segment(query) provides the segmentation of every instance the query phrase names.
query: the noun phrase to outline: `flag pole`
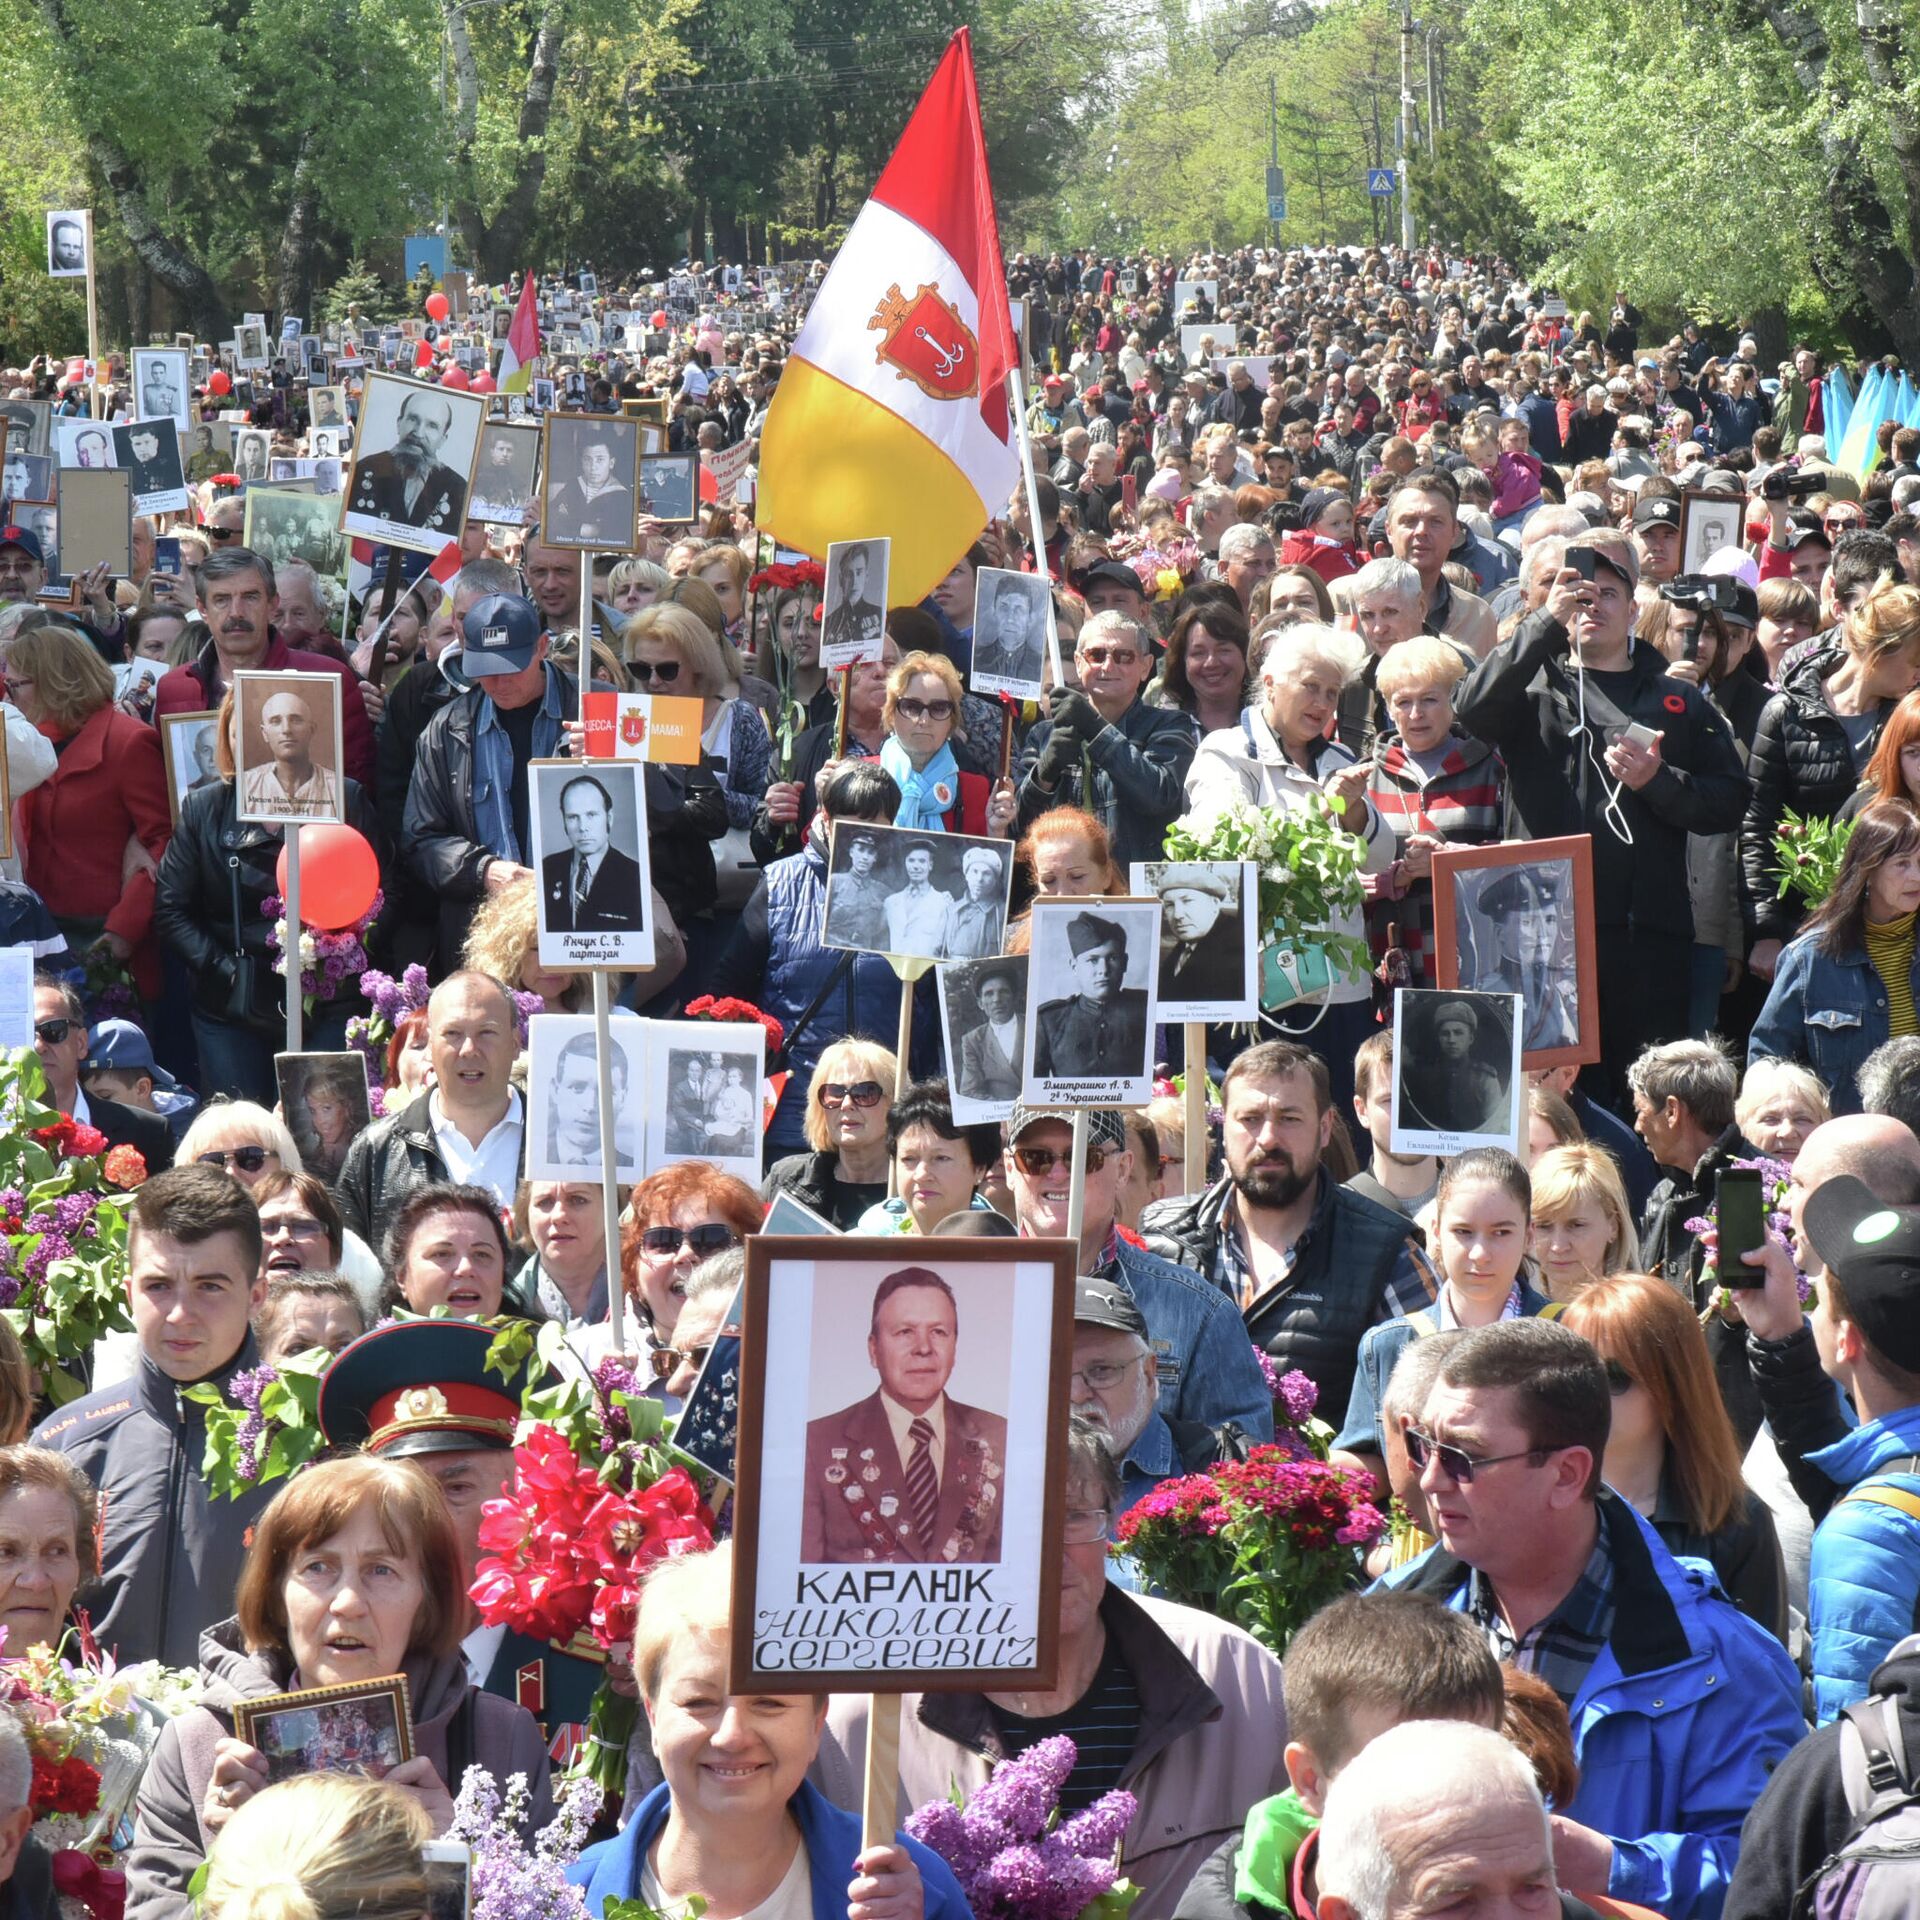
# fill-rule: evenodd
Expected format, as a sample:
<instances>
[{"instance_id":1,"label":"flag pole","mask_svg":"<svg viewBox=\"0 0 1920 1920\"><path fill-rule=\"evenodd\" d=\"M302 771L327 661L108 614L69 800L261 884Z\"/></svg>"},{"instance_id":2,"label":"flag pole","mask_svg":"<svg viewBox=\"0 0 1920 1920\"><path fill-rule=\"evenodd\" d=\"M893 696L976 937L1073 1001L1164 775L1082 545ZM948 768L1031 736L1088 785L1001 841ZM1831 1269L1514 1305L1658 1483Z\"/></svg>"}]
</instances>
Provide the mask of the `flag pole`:
<instances>
[{"instance_id":1,"label":"flag pole","mask_svg":"<svg viewBox=\"0 0 1920 1920\"><path fill-rule=\"evenodd\" d=\"M1012 389L1021 464L1030 520L1030 537L1036 573L1048 583L1050 601L1052 584L1030 440L1027 427L1027 402L1018 346L1007 376ZM1049 606L1047 642L1055 687L1065 685L1057 628Z\"/></svg>"}]
</instances>

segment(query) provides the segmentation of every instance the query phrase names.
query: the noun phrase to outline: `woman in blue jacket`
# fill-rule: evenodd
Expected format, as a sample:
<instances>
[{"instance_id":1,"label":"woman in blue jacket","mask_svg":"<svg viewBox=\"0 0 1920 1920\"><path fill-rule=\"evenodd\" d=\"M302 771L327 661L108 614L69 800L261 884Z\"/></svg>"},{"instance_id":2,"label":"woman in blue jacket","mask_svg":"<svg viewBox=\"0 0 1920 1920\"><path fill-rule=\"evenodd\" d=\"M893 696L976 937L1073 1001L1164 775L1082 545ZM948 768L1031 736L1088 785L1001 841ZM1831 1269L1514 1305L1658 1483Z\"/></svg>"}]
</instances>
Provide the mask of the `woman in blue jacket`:
<instances>
[{"instance_id":1,"label":"woman in blue jacket","mask_svg":"<svg viewBox=\"0 0 1920 1920\"><path fill-rule=\"evenodd\" d=\"M1802 1061L1829 1087L1835 1115L1859 1112L1856 1075L1871 1053L1893 1036L1916 1034L1920 979L1915 946L1916 909L1920 909L1920 816L1905 800L1877 800L1860 809L1833 890L1806 927L1783 951L1770 993L1751 1035L1748 1060L1770 1055Z\"/></svg>"},{"instance_id":2,"label":"woman in blue jacket","mask_svg":"<svg viewBox=\"0 0 1920 1920\"><path fill-rule=\"evenodd\" d=\"M568 1871L597 1920L609 1901L641 1900L658 1913L678 1915L697 1897L717 1920L763 1910L800 1920L969 1920L968 1906L949 1867L922 1845L897 1833L891 1845L863 1847L861 1820L829 1803L804 1777L817 1754L828 1695L736 1695L729 1692L731 1545L662 1562L645 1585L635 1630L634 1663L664 1781L644 1798L619 1836L588 1849Z\"/></svg>"}]
</instances>

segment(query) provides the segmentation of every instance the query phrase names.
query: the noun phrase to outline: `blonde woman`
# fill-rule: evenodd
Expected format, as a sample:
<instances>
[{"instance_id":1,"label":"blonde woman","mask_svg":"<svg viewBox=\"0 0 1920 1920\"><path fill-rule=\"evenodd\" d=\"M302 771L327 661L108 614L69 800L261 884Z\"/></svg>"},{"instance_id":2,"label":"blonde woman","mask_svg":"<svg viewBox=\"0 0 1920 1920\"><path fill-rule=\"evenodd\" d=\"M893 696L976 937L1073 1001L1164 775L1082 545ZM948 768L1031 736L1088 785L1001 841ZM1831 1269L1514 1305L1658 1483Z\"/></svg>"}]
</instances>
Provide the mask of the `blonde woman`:
<instances>
[{"instance_id":1,"label":"blonde woman","mask_svg":"<svg viewBox=\"0 0 1920 1920\"><path fill-rule=\"evenodd\" d=\"M664 568L647 559L627 558L616 563L609 576L607 599L613 609L624 621L654 603L670 585L670 577Z\"/></svg>"},{"instance_id":2,"label":"blonde woman","mask_svg":"<svg viewBox=\"0 0 1920 1920\"><path fill-rule=\"evenodd\" d=\"M783 1191L843 1231L850 1231L867 1208L886 1199L888 1179L888 1122L899 1069L894 1053L874 1041L848 1037L832 1044L823 1051L808 1084L803 1130L809 1151L784 1157L773 1164L763 1182L762 1195L770 1201Z\"/></svg>"},{"instance_id":3,"label":"blonde woman","mask_svg":"<svg viewBox=\"0 0 1920 1920\"><path fill-rule=\"evenodd\" d=\"M486 897L471 921L461 960L462 967L483 972L522 992L539 994L546 1012L575 1013L591 1009L590 975L545 968L538 957L538 879L529 871L501 890Z\"/></svg>"},{"instance_id":4,"label":"blonde woman","mask_svg":"<svg viewBox=\"0 0 1920 1920\"><path fill-rule=\"evenodd\" d=\"M1811 1070L1791 1059L1763 1055L1752 1060L1743 1077L1735 1114L1739 1134L1763 1154L1791 1165L1811 1131L1832 1117L1829 1090Z\"/></svg>"},{"instance_id":5,"label":"blonde woman","mask_svg":"<svg viewBox=\"0 0 1920 1920\"><path fill-rule=\"evenodd\" d=\"M885 734L879 756L882 767L897 783L903 797L894 824L924 832L956 831L975 836L1008 834L1018 807L1010 778L991 786L984 776L960 770L950 743L966 738L962 722L963 688L957 668L945 656L917 651L906 654L889 674L882 718Z\"/></svg>"},{"instance_id":6,"label":"blonde woman","mask_svg":"<svg viewBox=\"0 0 1920 1920\"><path fill-rule=\"evenodd\" d=\"M1625 1270L1637 1255L1636 1231L1626 1191L1614 1157L1603 1148L1587 1142L1558 1145L1539 1155L1531 1170L1532 1189L1530 1246L1541 1290L1559 1302L1571 1301L1600 1278Z\"/></svg>"},{"instance_id":7,"label":"blonde woman","mask_svg":"<svg viewBox=\"0 0 1920 1920\"><path fill-rule=\"evenodd\" d=\"M432 1824L418 1800L380 1782L343 1774L313 1774L281 1782L250 1799L230 1818L211 1851L200 1912L204 1920L429 1920L431 1908L421 1849L432 1836Z\"/></svg>"}]
</instances>

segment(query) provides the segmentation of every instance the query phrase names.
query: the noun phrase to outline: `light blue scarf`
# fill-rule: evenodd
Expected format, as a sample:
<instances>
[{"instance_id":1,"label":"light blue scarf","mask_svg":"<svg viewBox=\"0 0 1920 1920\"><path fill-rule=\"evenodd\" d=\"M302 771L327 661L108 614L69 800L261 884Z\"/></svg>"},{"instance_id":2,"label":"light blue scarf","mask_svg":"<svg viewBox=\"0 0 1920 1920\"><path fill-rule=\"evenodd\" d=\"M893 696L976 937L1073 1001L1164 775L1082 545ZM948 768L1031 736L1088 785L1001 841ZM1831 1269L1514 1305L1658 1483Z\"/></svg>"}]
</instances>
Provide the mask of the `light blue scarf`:
<instances>
[{"instance_id":1,"label":"light blue scarf","mask_svg":"<svg viewBox=\"0 0 1920 1920\"><path fill-rule=\"evenodd\" d=\"M902 800L894 821L897 826L922 831L945 831L944 814L959 802L959 772L951 746L943 745L924 768L916 772L906 748L895 737L889 736L882 745L879 762L901 788Z\"/></svg>"}]
</instances>

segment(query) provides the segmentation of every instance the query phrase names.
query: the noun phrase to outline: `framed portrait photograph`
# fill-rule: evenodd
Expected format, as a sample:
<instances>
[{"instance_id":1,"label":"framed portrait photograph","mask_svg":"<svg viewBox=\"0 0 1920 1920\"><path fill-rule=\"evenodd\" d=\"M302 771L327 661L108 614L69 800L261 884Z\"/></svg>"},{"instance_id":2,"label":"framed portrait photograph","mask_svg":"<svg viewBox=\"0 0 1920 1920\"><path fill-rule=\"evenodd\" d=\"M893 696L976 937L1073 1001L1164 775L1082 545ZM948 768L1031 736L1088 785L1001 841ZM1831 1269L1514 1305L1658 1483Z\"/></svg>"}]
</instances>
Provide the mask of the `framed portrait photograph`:
<instances>
[{"instance_id":1,"label":"framed portrait photograph","mask_svg":"<svg viewBox=\"0 0 1920 1920\"><path fill-rule=\"evenodd\" d=\"M546 419L542 451L543 497L541 520L543 542L553 546L588 551L631 552L636 546L640 451L636 424L616 416L554 416ZM509 429L487 428L487 436L503 433Z\"/></svg>"},{"instance_id":2,"label":"framed portrait photograph","mask_svg":"<svg viewBox=\"0 0 1920 1920\"><path fill-rule=\"evenodd\" d=\"M535 411L545 413L553 411L556 405L555 384L551 378L536 378L530 381L531 400ZM498 337L506 338L505 328L496 328Z\"/></svg>"},{"instance_id":3,"label":"framed portrait photograph","mask_svg":"<svg viewBox=\"0 0 1920 1920\"><path fill-rule=\"evenodd\" d=\"M468 510L468 520L519 527L527 524L536 498L542 435L540 427L489 418L482 432L480 454Z\"/></svg>"},{"instance_id":4,"label":"framed portrait photograph","mask_svg":"<svg viewBox=\"0 0 1920 1920\"><path fill-rule=\"evenodd\" d=\"M91 214L84 210L61 210L46 212L47 273L54 278L86 278L89 266L89 243L91 232Z\"/></svg>"},{"instance_id":5,"label":"framed portrait photograph","mask_svg":"<svg viewBox=\"0 0 1920 1920\"><path fill-rule=\"evenodd\" d=\"M639 514L667 525L693 524L699 513L699 458L697 453L642 452L639 464Z\"/></svg>"},{"instance_id":6,"label":"framed portrait photograph","mask_svg":"<svg viewBox=\"0 0 1920 1920\"><path fill-rule=\"evenodd\" d=\"M1439 986L1520 996L1522 1064L1529 1069L1600 1060L1601 1047L1590 835L1439 850L1434 852L1435 978Z\"/></svg>"},{"instance_id":7,"label":"framed portrait photograph","mask_svg":"<svg viewBox=\"0 0 1920 1920\"><path fill-rule=\"evenodd\" d=\"M338 385L314 385L308 392L308 430L328 430L343 434L351 430L345 388Z\"/></svg>"},{"instance_id":8,"label":"framed portrait photograph","mask_svg":"<svg viewBox=\"0 0 1920 1920\"><path fill-rule=\"evenodd\" d=\"M176 432L185 431L193 424L191 387L189 379L190 354L176 347L134 348L132 354L132 382L137 419L168 422Z\"/></svg>"},{"instance_id":9,"label":"framed portrait photograph","mask_svg":"<svg viewBox=\"0 0 1920 1920\"><path fill-rule=\"evenodd\" d=\"M836 821L831 838L823 940L827 946L907 958L942 960L989 957L1002 950L1012 878L1012 841Z\"/></svg>"},{"instance_id":10,"label":"framed portrait photograph","mask_svg":"<svg viewBox=\"0 0 1920 1920\"><path fill-rule=\"evenodd\" d=\"M375 373L366 377L345 500L344 525L347 534L436 555L463 530L488 396L443 389L393 375Z\"/></svg>"},{"instance_id":11,"label":"framed portrait photograph","mask_svg":"<svg viewBox=\"0 0 1920 1920\"><path fill-rule=\"evenodd\" d=\"M761 1176L766 1034L755 1022L650 1021L646 1110L649 1133L648 1170L669 1162L693 1159L709 1161L757 1186Z\"/></svg>"},{"instance_id":12,"label":"framed portrait photograph","mask_svg":"<svg viewBox=\"0 0 1920 1920\"><path fill-rule=\"evenodd\" d=\"M1519 1032L1522 1004L1516 995L1436 988L1395 991L1392 1107L1390 1145L1394 1154L1450 1156L1479 1147L1500 1147L1518 1153L1526 1101Z\"/></svg>"},{"instance_id":13,"label":"framed portrait photograph","mask_svg":"<svg viewBox=\"0 0 1920 1920\"><path fill-rule=\"evenodd\" d=\"M1043 690L1043 665L1050 658L1057 659L1058 645L1053 633L1053 608L1049 582L1039 575L985 567L977 573L973 631L973 650L968 685L976 692L1007 695L1020 700L1038 700Z\"/></svg>"},{"instance_id":14,"label":"framed portrait photograph","mask_svg":"<svg viewBox=\"0 0 1920 1920\"><path fill-rule=\"evenodd\" d=\"M186 511L191 502L180 458L178 434L170 419L154 419L113 426L112 433L116 462L128 475L135 513L146 515Z\"/></svg>"},{"instance_id":15,"label":"framed portrait photograph","mask_svg":"<svg viewBox=\"0 0 1920 1920\"><path fill-rule=\"evenodd\" d=\"M0 492L8 503L17 502L51 504L55 497L55 466L51 455L32 453L9 444L4 455L4 469L0 476Z\"/></svg>"},{"instance_id":16,"label":"framed portrait photograph","mask_svg":"<svg viewBox=\"0 0 1920 1920\"><path fill-rule=\"evenodd\" d=\"M257 1749L267 1761L270 1784L312 1773L346 1773L379 1779L414 1757L409 1685L403 1674L387 1678L246 1699L234 1704L236 1737Z\"/></svg>"},{"instance_id":17,"label":"framed portrait photograph","mask_svg":"<svg viewBox=\"0 0 1920 1920\"><path fill-rule=\"evenodd\" d=\"M263 322L247 320L236 331L234 345L236 362L241 367L249 369L264 369L269 365L270 355L266 328Z\"/></svg>"},{"instance_id":18,"label":"framed portrait photograph","mask_svg":"<svg viewBox=\"0 0 1920 1920\"><path fill-rule=\"evenodd\" d=\"M56 505L48 504L23 504L12 515L13 519L33 533L39 541L44 557L48 585L57 584L65 578L59 547L59 513Z\"/></svg>"},{"instance_id":19,"label":"framed portrait photograph","mask_svg":"<svg viewBox=\"0 0 1920 1920\"><path fill-rule=\"evenodd\" d=\"M342 430L322 428L310 430L307 445L307 457L314 460L323 459L337 461L342 457L344 437ZM282 462L277 459L271 464L276 477Z\"/></svg>"},{"instance_id":20,"label":"framed portrait photograph","mask_svg":"<svg viewBox=\"0 0 1920 1920\"><path fill-rule=\"evenodd\" d=\"M342 680L330 673L247 670L234 673L238 819L261 824L302 824L314 821L344 822L344 766Z\"/></svg>"},{"instance_id":21,"label":"framed portrait photograph","mask_svg":"<svg viewBox=\"0 0 1920 1920\"><path fill-rule=\"evenodd\" d=\"M83 573L102 564L115 578L130 578L132 570L132 500L129 474L111 467L105 470L76 468L62 472L59 482L59 550L62 566L68 574Z\"/></svg>"},{"instance_id":22,"label":"framed portrait photograph","mask_svg":"<svg viewBox=\"0 0 1920 1920\"><path fill-rule=\"evenodd\" d=\"M190 481L207 478L216 473L230 471L232 464L232 426L224 421L194 423L179 436L184 470Z\"/></svg>"},{"instance_id":23,"label":"framed portrait photograph","mask_svg":"<svg viewBox=\"0 0 1920 1920\"><path fill-rule=\"evenodd\" d=\"M644 762L610 760L588 765L576 759L558 759L529 763L529 808L532 824L531 865L539 877L538 934L541 964L561 969L592 967L635 968L654 964L655 934L650 902L650 873Z\"/></svg>"},{"instance_id":24,"label":"framed portrait photograph","mask_svg":"<svg viewBox=\"0 0 1920 1920\"><path fill-rule=\"evenodd\" d=\"M538 1014L529 1022L526 1169L530 1178L600 1183L602 1170L600 1138L599 1061L593 1015ZM648 1023L628 1015L611 1020L609 1031L613 1091L614 1141L620 1184L634 1183L646 1173L643 1089L649 1040Z\"/></svg>"},{"instance_id":25,"label":"framed portrait photograph","mask_svg":"<svg viewBox=\"0 0 1920 1920\"><path fill-rule=\"evenodd\" d=\"M826 563L826 586L822 604L819 663L830 671L883 656L891 538L831 542Z\"/></svg>"},{"instance_id":26,"label":"framed portrait photograph","mask_svg":"<svg viewBox=\"0 0 1920 1920\"><path fill-rule=\"evenodd\" d=\"M277 566L291 559L303 559L319 573L338 579L344 576L350 543L341 527L338 494L320 494L316 478L249 487L244 496L243 538L250 549Z\"/></svg>"},{"instance_id":27,"label":"framed portrait photograph","mask_svg":"<svg viewBox=\"0 0 1920 1920\"><path fill-rule=\"evenodd\" d=\"M267 429L248 427L234 427L231 437L234 474L243 482L266 481L269 475L272 452L272 435Z\"/></svg>"},{"instance_id":28,"label":"framed portrait photograph","mask_svg":"<svg viewBox=\"0 0 1920 1920\"><path fill-rule=\"evenodd\" d=\"M1036 899L1030 917L1029 999L1021 1100L1055 1106L1142 1106L1151 1097L1161 905L1154 897Z\"/></svg>"},{"instance_id":29,"label":"framed portrait photograph","mask_svg":"<svg viewBox=\"0 0 1920 1920\"><path fill-rule=\"evenodd\" d=\"M1209 277L1189 280L1176 280L1173 291L1172 311L1176 317L1184 313L1190 302L1203 297L1207 305L1218 311L1218 279Z\"/></svg>"},{"instance_id":30,"label":"framed portrait photograph","mask_svg":"<svg viewBox=\"0 0 1920 1920\"><path fill-rule=\"evenodd\" d=\"M54 451L52 432L52 405L50 401L0 398L0 418L6 425L6 442L9 449L19 449L31 454L48 455Z\"/></svg>"},{"instance_id":31,"label":"framed portrait photograph","mask_svg":"<svg viewBox=\"0 0 1920 1920\"><path fill-rule=\"evenodd\" d=\"M1253 1020L1259 1013L1258 865L1252 862L1135 862L1130 867L1129 884L1135 895L1151 895L1161 902L1160 941L1156 984L1157 1020L1189 1022Z\"/></svg>"},{"instance_id":32,"label":"framed portrait photograph","mask_svg":"<svg viewBox=\"0 0 1920 1920\"><path fill-rule=\"evenodd\" d=\"M1065 1241L868 1237L819 1240L753 1235L747 1242L745 1333L739 1399L732 1617L754 1627L733 1637L733 1689L903 1691L1051 1684L1057 1652L1075 1252Z\"/></svg>"},{"instance_id":33,"label":"framed portrait photograph","mask_svg":"<svg viewBox=\"0 0 1920 1920\"><path fill-rule=\"evenodd\" d=\"M1683 492L1681 503L1680 540L1680 574L1700 573L1706 560L1723 548L1742 546L1747 502L1744 494L1735 495L1699 490Z\"/></svg>"},{"instance_id":34,"label":"framed portrait photograph","mask_svg":"<svg viewBox=\"0 0 1920 1920\"><path fill-rule=\"evenodd\" d=\"M365 1058L355 1050L328 1052L283 1053L275 1055L275 1070L282 1115L299 1148L304 1169L332 1186L336 1182L352 1139L371 1122L370 1097Z\"/></svg>"},{"instance_id":35,"label":"framed portrait photograph","mask_svg":"<svg viewBox=\"0 0 1920 1920\"><path fill-rule=\"evenodd\" d=\"M83 416L62 417L55 421L55 442L61 470L110 468L115 464L110 424Z\"/></svg>"},{"instance_id":36,"label":"framed portrait photograph","mask_svg":"<svg viewBox=\"0 0 1920 1920\"><path fill-rule=\"evenodd\" d=\"M744 1286L735 1296L677 1416L670 1444L677 1452L731 1485L735 1478L742 1321L744 1310ZM763 1231L796 1231L786 1227L775 1229L769 1224Z\"/></svg>"},{"instance_id":37,"label":"framed portrait photograph","mask_svg":"<svg viewBox=\"0 0 1920 1920\"><path fill-rule=\"evenodd\" d=\"M218 785L221 778L216 761L217 733L217 714L214 710L163 715L158 718L172 818L177 826L186 794L200 788Z\"/></svg>"},{"instance_id":38,"label":"framed portrait photograph","mask_svg":"<svg viewBox=\"0 0 1920 1920\"><path fill-rule=\"evenodd\" d=\"M1028 955L1003 955L990 958L943 964L936 969L944 1054L947 1065L950 1103L955 1124L999 1123L1007 1119L1019 1096L1025 1057L1024 1039L1028 992Z\"/></svg>"}]
</instances>

